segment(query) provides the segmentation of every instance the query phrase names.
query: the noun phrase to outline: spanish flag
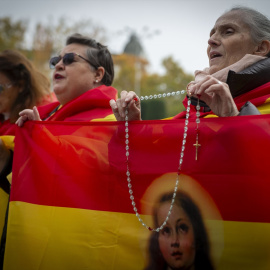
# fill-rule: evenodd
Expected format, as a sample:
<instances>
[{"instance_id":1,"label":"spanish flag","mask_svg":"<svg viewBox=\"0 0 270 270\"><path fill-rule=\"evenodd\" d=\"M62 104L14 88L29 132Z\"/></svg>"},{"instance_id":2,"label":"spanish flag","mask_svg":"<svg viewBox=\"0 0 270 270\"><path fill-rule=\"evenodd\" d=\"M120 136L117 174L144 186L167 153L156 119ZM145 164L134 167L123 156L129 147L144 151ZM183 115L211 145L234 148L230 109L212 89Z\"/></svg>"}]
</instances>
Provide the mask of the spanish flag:
<instances>
[{"instance_id":1,"label":"spanish flag","mask_svg":"<svg viewBox=\"0 0 270 270\"><path fill-rule=\"evenodd\" d=\"M194 269L270 270L270 217L269 213L270 201L269 161L270 145L270 115L223 118L202 119L198 129L194 119L189 122L185 144L183 145L184 120L133 121L128 124L128 133L124 122L27 122L24 127L17 130L13 170L13 174L4 265L4 270L115 269L160 269L160 266L181 269L194 266ZM179 178L177 172L180 157L183 161ZM147 230L142 223L152 228L161 228L158 232ZM129 140L128 163L127 159L126 140ZM175 190L176 180L179 179L178 190ZM206 260L208 267L200 267ZM130 169L127 174L127 163Z\"/></svg>"}]
</instances>

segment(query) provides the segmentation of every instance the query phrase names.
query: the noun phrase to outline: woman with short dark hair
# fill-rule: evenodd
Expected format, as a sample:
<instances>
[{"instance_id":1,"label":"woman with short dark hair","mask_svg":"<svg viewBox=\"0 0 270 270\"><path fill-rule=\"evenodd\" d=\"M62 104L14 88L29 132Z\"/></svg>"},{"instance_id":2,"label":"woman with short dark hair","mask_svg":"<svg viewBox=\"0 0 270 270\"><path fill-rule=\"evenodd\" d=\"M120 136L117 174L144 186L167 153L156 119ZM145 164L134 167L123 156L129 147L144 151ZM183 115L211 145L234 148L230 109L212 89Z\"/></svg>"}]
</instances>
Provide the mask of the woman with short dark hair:
<instances>
[{"instance_id":1,"label":"woman with short dark hair","mask_svg":"<svg viewBox=\"0 0 270 270\"><path fill-rule=\"evenodd\" d=\"M25 110L20 113L20 117L16 123L21 127L25 121L30 120L65 121L91 121L96 119L115 120L110 108L109 103L109 99L115 99L117 95L117 90L111 86L114 76L113 60L107 47L97 42L93 39L79 34L75 34L67 38L66 45L62 50L59 56L52 57L50 60L50 68L54 69L53 76L53 89L58 101L48 106L43 107L38 110L35 106L32 110Z\"/></svg>"}]
</instances>

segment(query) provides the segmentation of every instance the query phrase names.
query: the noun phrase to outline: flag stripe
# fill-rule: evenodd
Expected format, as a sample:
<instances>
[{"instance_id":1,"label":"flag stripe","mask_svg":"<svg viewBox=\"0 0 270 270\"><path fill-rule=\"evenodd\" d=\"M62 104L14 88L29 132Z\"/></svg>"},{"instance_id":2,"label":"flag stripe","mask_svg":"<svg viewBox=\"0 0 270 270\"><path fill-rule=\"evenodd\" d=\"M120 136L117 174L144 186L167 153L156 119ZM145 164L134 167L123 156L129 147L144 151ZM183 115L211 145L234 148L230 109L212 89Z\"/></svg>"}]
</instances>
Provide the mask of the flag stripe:
<instances>
[{"instance_id":1,"label":"flag stripe","mask_svg":"<svg viewBox=\"0 0 270 270\"><path fill-rule=\"evenodd\" d=\"M122 123L89 125L85 124L77 125L63 124L53 125L31 123L21 130L16 142L20 147L15 153L15 163L21 164L14 168L11 201L22 201L36 204L87 209L128 213L133 213L129 197L126 178L126 161L124 139L124 128ZM269 133L270 116L260 116L217 119L205 119L200 125L200 139L199 160L195 161L195 147L194 149L196 123L190 122L182 170L183 174L189 176L196 181L207 191L214 201L224 220L254 222L270 222L270 216L265 214L265 205L269 205L269 196L270 190L268 156L270 146ZM147 126L141 123L130 123L130 169L134 195L140 212L141 210L140 202L148 187L162 175L172 173L171 180L175 182L183 131L183 121L175 120L146 122Z\"/></svg>"},{"instance_id":2,"label":"flag stripe","mask_svg":"<svg viewBox=\"0 0 270 270\"><path fill-rule=\"evenodd\" d=\"M129 214L46 206L42 206L20 202L11 202L11 206L7 248L4 269L9 270L25 269L29 270L44 269L56 270L63 269L143 269L147 261L147 248L150 232L143 228L134 215ZM269 246L270 238L270 224L263 223L231 222L206 220L206 225L211 244L214 262L218 269L242 269L251 270L255 269L266 270L270 268L270 250ZM143 216L150 223L152 218Z\"/></svg>"}]
</instances>

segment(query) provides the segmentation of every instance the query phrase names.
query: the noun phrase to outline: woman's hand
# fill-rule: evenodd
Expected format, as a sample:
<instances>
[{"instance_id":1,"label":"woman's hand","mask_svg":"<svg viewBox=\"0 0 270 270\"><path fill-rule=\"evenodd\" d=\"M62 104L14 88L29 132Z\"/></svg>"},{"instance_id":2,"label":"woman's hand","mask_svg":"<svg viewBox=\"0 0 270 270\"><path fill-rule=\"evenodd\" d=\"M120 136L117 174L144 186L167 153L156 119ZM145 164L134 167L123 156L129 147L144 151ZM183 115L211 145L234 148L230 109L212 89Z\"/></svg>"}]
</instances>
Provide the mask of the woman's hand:
<instances>
[{"instance_id":1,"label":"woman's hand","mask_svg":"<svg viewBox=\"0 0 270 270\"><path fill-rule=\"evenodd\" d=\"M208 74L203 80L199 82L189 86L188 93L190 96L194 96L204 101L210 108L214 114L221 117L234 116L238 116L239 112L231 94L229 87L226 83L221 82L212 76Z\"/></svg>"},{"instance_id":2,"label":"woman's hand","mask_svg":"<svg viewBox=\"0 0 270 270\"><path fill-rule=\"evenodd\" d=\"M29 109L26 109L20 112L19 114L20 116L16 122L16 124L20 127L22 127L24 123L25 122L29 120L41 121L39 113L35 105L33 108L33 110Z\"/></svg>"},{"instance_id":3,"label":"woman's hand","mask_svg":"<svg viewBox=\"0 0 270 270\"><path fill-rule=\"evenodd\" d=\"M115 116L118 122L119 121L124 121L125 119L125 112L127 107L128 109L128 120L141 120L141 111L140 100L136 94L136 93L132 91L128 92L124 90L125 91L122 91L120 95L121 97L115 101L116 100L110 100L110 105Z\"/></svg>"}]
</instances>

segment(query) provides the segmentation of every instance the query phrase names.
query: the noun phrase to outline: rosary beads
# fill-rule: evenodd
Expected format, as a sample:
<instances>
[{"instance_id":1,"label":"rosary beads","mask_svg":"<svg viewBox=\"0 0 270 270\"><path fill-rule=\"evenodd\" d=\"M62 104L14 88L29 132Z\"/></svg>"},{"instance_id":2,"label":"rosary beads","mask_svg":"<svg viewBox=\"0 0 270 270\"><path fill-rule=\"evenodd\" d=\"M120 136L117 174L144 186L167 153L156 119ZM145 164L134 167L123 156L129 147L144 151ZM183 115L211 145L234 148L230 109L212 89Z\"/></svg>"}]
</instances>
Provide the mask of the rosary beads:
<instances>
[{"instance_id":1,"label":"rosary beads","mask_svg":"<svg viewBox=\"0 0 270 270\"><path fill-rule=\"evenodd\" d=\"M129 194L132 206L136 216L141 224L146 228L151 231L158 232L163 229L170 217L175 200L176 195L178 188L179 180L179 176L181 172L181 169L183 161L186 141L189 121L190 111L191 100L188 98L188 104L186 114L182 144L180 155L178 168L176 180L173 195L170 206L167 216L161 226L156 228L152 228L145 223L138 212L134 198L132 186L131 181L131 175L129 167L129 154L130 156L129 149L129 130L128 113L128 109L126 109L125 114L125 139L126 161L127 166L126 169L126 174L128 186ZM183 94L187 93L184 89L180 91L163 94L144 96L140 97L140 100L144 100L162 98ZM197 130L196 139L196 144L193 145L196 147L196 161L198 154L198 148L200 145L198 142L198 132L199 130L198 125L200 122L199 115L200 117L200 112L199 99L196 108L197 111L196 116L197 116L196 121L197 125L196 132Z\"/></svg>"}]
</instances>

